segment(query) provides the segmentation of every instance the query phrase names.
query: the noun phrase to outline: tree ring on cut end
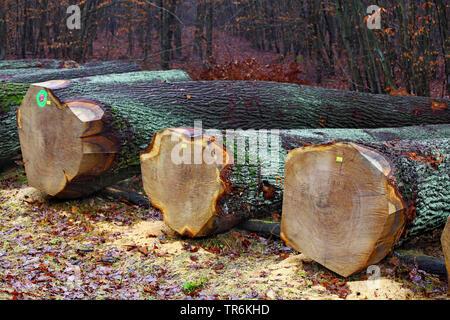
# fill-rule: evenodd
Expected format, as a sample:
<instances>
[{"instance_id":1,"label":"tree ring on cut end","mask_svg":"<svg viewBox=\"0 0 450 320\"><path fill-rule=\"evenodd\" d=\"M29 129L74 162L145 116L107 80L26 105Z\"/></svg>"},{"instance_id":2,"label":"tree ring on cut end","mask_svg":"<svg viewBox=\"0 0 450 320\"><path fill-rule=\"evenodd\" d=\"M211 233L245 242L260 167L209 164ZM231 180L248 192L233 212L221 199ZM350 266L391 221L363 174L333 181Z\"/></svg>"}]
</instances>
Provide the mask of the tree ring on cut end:
<instances>
[{"instance_id":1,"label":"tree ring on cut end","mask_svg":"<svg viewBox=\"0 0 450 320\"><path fill-rule=\"evenodd\" d=\"M348 276L371 264L376 263L386 255L403 229L405 205L396 188L391 182L392 168L390 163L381 153L355 144L338 143L331 145L322 145L296 149L290 152L286 160L282 223L282 237L290 246L331 270L343 276Z\"/></svg>"}]
</instances>

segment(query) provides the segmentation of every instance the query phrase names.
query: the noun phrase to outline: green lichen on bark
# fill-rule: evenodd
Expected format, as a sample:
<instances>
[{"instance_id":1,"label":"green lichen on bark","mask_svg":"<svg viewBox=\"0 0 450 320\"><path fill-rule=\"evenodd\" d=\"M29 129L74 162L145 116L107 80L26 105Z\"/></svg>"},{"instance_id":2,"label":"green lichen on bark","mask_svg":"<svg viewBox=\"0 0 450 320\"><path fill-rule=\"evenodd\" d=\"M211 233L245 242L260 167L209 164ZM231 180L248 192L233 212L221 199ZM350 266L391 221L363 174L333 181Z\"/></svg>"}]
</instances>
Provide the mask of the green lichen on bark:
<instances>
[{"instance_id":1,"label":"green lichen on bark","mask_svg":"<svg viewBox=\"0 0 450 320\"><path fill-rule=\"evenodd\" d=\"M257 151L258 155L252 163L248 162L251 156L256 151L250 152L249 145L259 145L259 133L255 131L249 131L239 134L247 139L245 149L239 148L236 144L236 134L227 133L231 140L224 143L229 150L233 152L235 164L230 168L226 176L231 185L231 193L221 199L220 204L226 213L232 213L244 216L260 218L275 213L281 213L285 160L289 151L307 144L315 145L335 141L350 141L370 146L378 145L376 142L394 140L407 140L414 138L416 142L407 142L413 145L428 146L433 151L432 145L445 153L448 148L442 139L449 137L450 125L438 125L434 126L370 129L359 129L283 130L276 134L272 131L273 136L268 141L266 152ZM418 220L411 231L413 234L433 227L434 220L438 225L446 216L442 210L449 210L448 203L450 199L449 190L437 192L435 188L439 189L449 183L447 162L441 162L442 172L419 172L414 176L427 177L422 180L416 178L416 181L420 181L417 209L423 216L422 220ZM413 162L409 167L420 171L428 168L420 163ZM279 143L278 154L271 153L271 143ZM245 152L245 163L238 163L238 152ZM409 173L402 164L398 164L398 174L405 174ZM399 177L398 181L404 181L404 177ZM264 190L269 191L265 198ZM409 157L402 160L403 161L410 161ZM435 140L429 139L441 139L432 144ZM271 140L278 136L279 140ZM446 196L448 201L441 198ZM382 143L380 147L386 147Z\"/></svg>"},{"instance_id":2,"label":"green lichen on bark","mask_svg":"<svg viewBox=\"0 0 450 320\"><path fill-rule=\"evenodd\" d=\"M18 136L16 118L16 111L22 100L29 86L27 84L5 83L0 83L0 166L3 166L6 162L10 161L13 156L19 153L20 149L20 145Z\"/></svg>"}]
</instances>

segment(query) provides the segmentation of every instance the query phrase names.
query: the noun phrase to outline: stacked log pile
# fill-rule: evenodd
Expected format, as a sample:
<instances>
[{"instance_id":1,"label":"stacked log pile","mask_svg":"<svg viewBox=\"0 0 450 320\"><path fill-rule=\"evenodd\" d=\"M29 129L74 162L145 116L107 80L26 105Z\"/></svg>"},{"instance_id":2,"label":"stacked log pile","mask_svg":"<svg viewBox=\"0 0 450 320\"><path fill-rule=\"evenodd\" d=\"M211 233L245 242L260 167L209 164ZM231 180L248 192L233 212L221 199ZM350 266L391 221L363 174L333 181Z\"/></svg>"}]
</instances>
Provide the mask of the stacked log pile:
<instances>
[{"instance_id":1,"label":"stacked log pile","mask_svg":"<svg viewBox=\"0 0 450 320\"><path fill-rule=\"evenodd\" d=\"M70 69L46 70L45 74L39 74L34 71L20 77L15 75L14 80L25 81L25 83L6 82L0 83L0 120L2 124L0 131L0 167L10 162L13 157L20 151L20 144L17 129L16 111L31 84L27 81L43 79L48 80L60 78L62 72L65 79L79 78L80 81L113 85L118 85L125 82L131 83L142 82L160 82L189 81L190 77L185 72L178 70L142 72L137 71L131 72L127 72L130 70L140 70L135 65L127 63L107 62L103 63L89 63L80 68ZM8 73L13 74L11 70L0 70Z\"/></svg>"},{"instance_id":2,"label":"stacked log pile","mask_svg":"<svg viewBox=\"0 0 450 320\"><path fill-rule=\"evenodd\" d=\"M142 78L143 73L44 82L31 85L17 113L17 124L28 183L49 195L65 199L83 197L128 177L141 173L145 190L152 204L162 211L165 222L179 234L191 237L202 237L226 231L245 219L282 213L281 237L288 245L343 276L348 276L380 261L390 252L401 237L414 236L442 226L450 213L450 181L448 164L450 121L449 100L419 97L375 95L269 82L241 81L156 81ZM201 121L202 129L193 128L195 121ZM235 141L242 138L248 139L243 144Z\"/></svg>"}]
</instances>

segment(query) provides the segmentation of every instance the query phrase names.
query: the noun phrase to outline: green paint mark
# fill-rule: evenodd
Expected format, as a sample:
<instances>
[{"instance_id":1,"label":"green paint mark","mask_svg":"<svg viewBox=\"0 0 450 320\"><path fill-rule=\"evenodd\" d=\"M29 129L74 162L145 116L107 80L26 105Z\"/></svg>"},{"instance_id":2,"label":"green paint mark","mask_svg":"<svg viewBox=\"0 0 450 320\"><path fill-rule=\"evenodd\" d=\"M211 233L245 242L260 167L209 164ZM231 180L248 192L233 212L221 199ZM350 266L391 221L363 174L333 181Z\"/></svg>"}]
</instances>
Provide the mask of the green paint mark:
<instances>
[{"instance_id":1,"label":"green paint mark","mask_svg":"<svg viewBox=\"0 0 450 320\"><path fill-rule=\"evenodd\" d=\"M39 107L45 107L45 106L47 103L47 99L48 95L46 91L45 90L41 90L38 94L36 98L37 99L37 103Z\"/></svg>"}]
</instances>

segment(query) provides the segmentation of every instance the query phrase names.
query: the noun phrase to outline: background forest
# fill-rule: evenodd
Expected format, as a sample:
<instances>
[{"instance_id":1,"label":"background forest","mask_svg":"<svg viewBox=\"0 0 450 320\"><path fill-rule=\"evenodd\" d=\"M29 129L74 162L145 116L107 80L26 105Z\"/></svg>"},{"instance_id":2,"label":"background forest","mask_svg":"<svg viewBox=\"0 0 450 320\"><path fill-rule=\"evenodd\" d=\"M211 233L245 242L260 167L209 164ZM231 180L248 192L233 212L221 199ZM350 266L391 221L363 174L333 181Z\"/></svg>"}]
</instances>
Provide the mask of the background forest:
<instances>
[{"instance_id":1,"label":"background forest","mask_svg":"<svg viewBox=\"0 0 450 320\"><path fill-rule=\"evenodd\" d=\"M86 0L79 1L56 0L0 0L0 58L26 58L37 57L73 59L78 62L117 59L131 60L140 64L146 69L167 69L176 67L188 71L193 79L264 80L309 84L368 92L443 97L449 94L450 55L448 30L449 6L445 0L415 1L295 0ZM81 30L70 30L66 24L69 15L66 9L71 5L78 5L81 10ZM376 15L381 15L381 29L369 29L367 7L375 4L382 8Z\"/></svg>"},{"instance_id":2,"label":"background forest","mask_svg":"<svg viewBox=\"0 0 450 320\"><path fill-rule=\"evenodd\" d=\"M449 1L441 0L57 0L0 0L0 299L107 299L268 300L365 299L450 300L450 99ZM198 134L198 119L203 129L212 129ZM178 308L165 309L180 315Z\"/></svg>"}]
</instances>

